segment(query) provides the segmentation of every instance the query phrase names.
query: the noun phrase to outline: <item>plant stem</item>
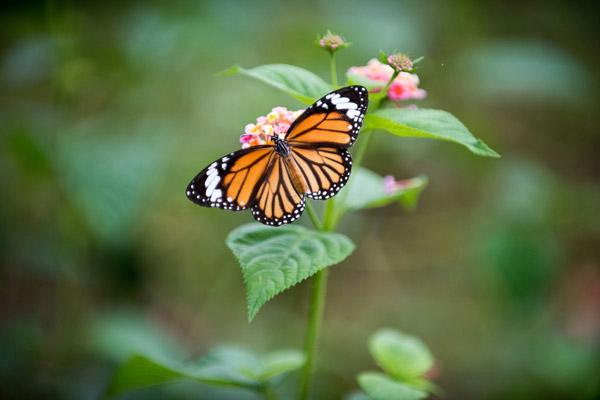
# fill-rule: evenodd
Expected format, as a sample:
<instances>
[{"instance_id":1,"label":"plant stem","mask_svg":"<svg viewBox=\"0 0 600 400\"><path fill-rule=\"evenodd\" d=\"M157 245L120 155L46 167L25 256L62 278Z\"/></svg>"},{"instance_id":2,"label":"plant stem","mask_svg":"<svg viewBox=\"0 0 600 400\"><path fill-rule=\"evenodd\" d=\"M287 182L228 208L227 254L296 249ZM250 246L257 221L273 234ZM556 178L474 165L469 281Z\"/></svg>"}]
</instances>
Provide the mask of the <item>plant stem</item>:
<instances>
[{"instance_id":1,"label":"plant stem","mask_svg":"<svg viewBox=\"0 0 600 400\"><path fill-rule=\"evenodd\" d=\"M335 211L334 206L334 201L333 199L329 199L325 204L324 217L323 231L331 232L333 232L335 227L331 224L334 222L334 218L332 217Z\"/></svg>"},{"instance_id":2,"label":"plant stem","mask_svg":"<svg viewBox=\"0 0 600 400\"><path fill-rule=\"evenodd\" d=\"M316 359L318 340L320 334L323 317L328 273L328 269L324 268L315 274L312 281L308 312L308 324L305 336L305 341L304 348L307 359L302 371L300 400L306 400L309 395L313 376L316 369ZM326 202L324 214L324 222L322 223L309 203L307 201L306 209L315 228L320 231L333 231L334 227L333 225L335 213L333 200L331 199ZM338 85L334 52L330 52L330 68L332 84L336 89Z\"/></svg>"},{"instance_id":3,"label":"plant stem","mask_svg":"<svg viewBox=\"0 0 600 400\"><path fill-rule=\"evenodd\" d=\"M307 359L302 372L301 393L300 400L307 400L311 386L312 378L316 369L316 356L317 340L320 334L323 317L328 271L327 267L316 273L312 281L309 308L309 318L305 341L305 352Z\"/></svg>"},{"instance_id":4,"label":"plant stem","mask_svg":"<svg viewBox=\"0 0 600 400\"><path fill-rule=\"evenodd\" d=\"M323 225L314 209L309 201L310 200L306 200L306 210L308 214L315 229L315 230L322 231L323 229Z\"/></svg>"},{"instance_id":5,"label":"plant stem","mask_svg":"<svg viewBox=\"0 0 600 400\"><path fill-rule=\"evenodd\" d=\"M398 76L399 72L395 71L385 86L377 95L373 96L373 100L370 105L369 107L371 111L375 111L379 106L380 102L386 97L388 89L393 81Z\"/></svg>"},{"instance_id":6,"label":"plant stem","mask_svg":"<svg viewBox=\"0 0 600 400\"><path fill-rule=\"evenodd\" d=\"M337 79L337 74L335 58L334 52L330 52L330 68L331 74L332 84L334 88L337 88L338 84Z\"/></svg>"},{"instance_id":7,"label":"plant stem","mask_svg":"<svg viewBox=\"0 0 600 400\"><path fill-rule=\"evenodd\" d=\"M264 383L261 389L264 396L265 400L276 400L278 396L277 397L276 393L273 389L268 383Z\"/></svg>"},{"instance_id":8,"label":"plant stem","mask_svg":"<svg viewBox=\"0 0 600 400\"><path fill-rule=\"evenodd\" d=\"M364 138L357 152L356 158L353 164L353 169L358 169L361 165L368 146L371 140L372 135L373 131L369 130L364 133Z\"/></svg>"}]
</instances>

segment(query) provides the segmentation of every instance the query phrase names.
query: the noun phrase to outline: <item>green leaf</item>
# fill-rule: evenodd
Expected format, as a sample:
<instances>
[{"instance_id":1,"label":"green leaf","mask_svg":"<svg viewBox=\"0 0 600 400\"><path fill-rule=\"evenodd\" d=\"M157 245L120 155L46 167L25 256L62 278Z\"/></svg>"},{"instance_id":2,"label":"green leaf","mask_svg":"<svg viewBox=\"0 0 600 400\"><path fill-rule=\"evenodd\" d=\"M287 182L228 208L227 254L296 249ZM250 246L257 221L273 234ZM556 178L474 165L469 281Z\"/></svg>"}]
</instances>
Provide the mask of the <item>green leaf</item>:
<instances>
[{"instance_id":1,"label":"green leaf","mask_svg":"<svg viewBox=\"0 0 600 400\"><path fill-rule=\"evenodd\" d=\"M427 393L410 387L402 383L393 380L383 374L375 372L365 372L358 375L358 381L361 388L374 400L418 400L427 397Z\"/></svg>"},{"instance_id":2,"label":"green leaf","mask_svg":"<svg viewBox=\"0 0 600 400\"><path fill-rule=\"evenodd\" d=\"M363 130L376 129L386 130L397 136L412 137L425 137L452 141L460 144L466 147L472 152L479 155L491 157L500 157L499 154L490 148L481 140L474 137L468 129L455 117L449 113L441 110L425 109L411 109L405 108L399 109L389 108L376 111L370 114L367 114L364 121L365 125Z\"/></svg>"},{"instance_id":3,"label":"green leaf","mask_svg":"<svg viewBox=\"0 0 600 400\"><path fill-rule=\"evenodd\" d=\"M429 350L423 342L418 338L414 336L401 333L391 329L385 329L377 332L369 339L369 351L373 357L385 372L395 379L405 381L409 381L421 376L433 367L433 358Z\"/></svg>"},{"instance_id":4,"label":"green leaf","mask_svg":"<svg viewBox=\"0 0 600 400\"><path fill-rule=\"evenodd\" d=\"M227 244L240 263L247 289L247 297L249 318L250 322L263 304L280 292L300 282L326 267L340 262L353 252L355 246L348 238L340 234L313 231L300 226L288 226L275 228L256 223L252 223L240 227L231 232L227 239Z\"/></svg>"},{"instance_id":5,"label":"green leaf","mask_svg":"<svg viewBox=\"0 0 600 400\"><path fill-rule=\"evenodd\" d=\"M276 376L298 369L304 365L306 361L306 356L304 352L297 350L281 350L283 351L274 352L266 355L262 360L262 372L258 378L259 380L264 381L271 379Z\"/></svg>"},{"instance_id":6,"label":"green leaf","mask_svg":"<svg viewBox=\"0 0 600 400\"><path fill-rule=\"evenodd\" d=\"M246 75L262 81L287 93L293 96L304 103L311 104L324 95L334 90L332 86L313 73L304 69L295 66L283 64L270 64L260 66L250 69L246 69L238 65L235 65L229 69L221 72L219 75L240 74Z\"/></svg>"},{"instance_id":7,"label":"green leaf","mask_svg":"<svg viewBox=\"0 0 600 400\"><path fill-rule=\"evenodd\" d=\"M290 349L273 352L266 355L261 358L246 350L233 347L223 347L213 351L202 360L201 365L205 373L209 367L215 372L220 371L219 376L223 377L226 371L228 379L238 381L241 379L249 379L254 382L265 382L275 377L297 369L304 365L306 358L302 351Z\"/></svg>"},{"instance_id":8,"label":"green leaf","mask_svg":"<svg viewBox=\"0 0 600 400\"><path fill-rule=\"evenodd\" d=\"M257 375L260 375L262 370L261 361L256 355L244 349L230 346L224 346L213 350L204 357L199 364L200 368L205 372L225 380L238 382L248 380L258 383Z\"/></svg>"},{"instance_id":9,"label":"green leaf","mask_svg":"<svg viewBox=\"0 0 600 400\"><path fill-rule=\"evenodd\" d=\"M191 380L211 385L235 387L256 390L260 390L265 382L301 367L306 361L304 353L298 350L283 350L270 353L261 358L243 349L232 347L222 347L212 351L198 363L184 363L163 358L158 358L135 354L119 367L114 375L107 391L107 396L114 396L126 391L159 385L181 380Z\"/></svg>"},{"instance_id":10,"label":"green leaf","mask_svg":"<svg viewBox=\"0 0 600 400\"><path fill-rule=\"evenodd\" d=\"M362 167L354 171L350 181L342 191L339 196L333 197L337 207L343 207L344 211L381 207L399 201L409 210L414 210L419 196L422 191L427 185L427 178L423 174L414 178L402 181L403 187L395 190L391 193L386 192L383 177L365 168Z\"/></svg>"},{"instance_id":11,"label":"green leaf","mask_svg":"<svg viewBox=\"0 0 600 400\"><path fill-rule=\"evenodd\" d=\"M138 389L167 383L188 378L185 374L168 367L159 364L143 356L135 355L125 362L116 372L113 377L106 394L108 396L114 396L129 390Z\"/></svg>"},{"instance_id":12,"label":"green leaf","mask_svg":"<svg viewBox=\"0 0 600 400\"><path fill-rule=\"evenodd\" d=\"M230 386L251 389L256 389L260 387L260 383L245 376L232 369L223 368L217 364L208 363L202 366L196 367L179 363L155 360L141 355L134 355L117 370L106 392L107 396L114 396L126 391L159 385L181 380L192 380L211 385Z\"/></svg>"}]
</instances>

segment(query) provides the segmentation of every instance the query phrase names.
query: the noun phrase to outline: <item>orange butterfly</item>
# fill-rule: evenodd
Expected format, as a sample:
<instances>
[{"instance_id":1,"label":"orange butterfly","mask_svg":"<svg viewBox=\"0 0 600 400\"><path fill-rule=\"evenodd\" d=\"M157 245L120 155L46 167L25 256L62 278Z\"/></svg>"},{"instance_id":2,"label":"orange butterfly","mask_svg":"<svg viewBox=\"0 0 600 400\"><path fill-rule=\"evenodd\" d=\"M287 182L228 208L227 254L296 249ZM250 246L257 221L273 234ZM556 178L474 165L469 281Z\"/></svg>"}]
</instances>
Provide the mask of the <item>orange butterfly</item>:
<instances>
[{"instance_id":1,"label":"orange butterfly","mask_svg":"<svg viewBox=\"0 0 600 400\"><path fill-rule=\"evenodd\" d=\"M352 158L348 148L353 145L359 133L368 105L368 92L363 86L348 86L328 94L309 107L291 125L283 139L274 134L266 144L254 146L234 152L215 161L199 173L188 186L186 194L191 201L202 206L238 211L250 208L255 219L263 224L277 226L295 221L300 217L305 208L304 197L321 200L334 196L346 183L351 172Z\"/></svg>"}]
</instances>

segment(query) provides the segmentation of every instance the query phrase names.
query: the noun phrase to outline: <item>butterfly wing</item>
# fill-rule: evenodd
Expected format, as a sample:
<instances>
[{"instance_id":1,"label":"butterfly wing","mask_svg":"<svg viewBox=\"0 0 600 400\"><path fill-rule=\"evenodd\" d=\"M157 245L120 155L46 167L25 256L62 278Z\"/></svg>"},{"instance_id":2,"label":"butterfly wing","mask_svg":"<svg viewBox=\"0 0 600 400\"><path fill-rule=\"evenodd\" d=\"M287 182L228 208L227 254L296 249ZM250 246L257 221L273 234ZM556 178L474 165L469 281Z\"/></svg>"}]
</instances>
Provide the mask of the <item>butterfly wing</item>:
<instances>
[{"instance_id":1,"label":"butterfly wing","mask_svg":"<svg viewBox=\"0 0 600 400\"><path fill-rule=\"evenodd\" d=\"M336 194L346 183L350 174L352 159L348 149L358 136L368 104L368 94L365 88L360 86L349 86L333 92L325 96L312 105L292 124L285 137L290 151L288 156L293 162L279 155L273 145L255 146L232 153L215 161L197 175L188 186L186 194L192 202L204 206L239 211L251 207L254 219L264 224L277 226L295 221L305 209L304 194L313 199L326 199ZM289 168L293 164L308 186L306 193L298 193L291 178Z\"/></svg>"},{"instance_id":2,"label":"butterfly wing","mask_svg":"<svg viewBox=\"0 0 600 400\"><path fill-rule=\"evenodd\" d=\"M197 175L188 186L186 194L191 201L199 205L237 211L245 210L251 206L259 186L263 181L273 160L277 156L273 146L269 145L260 145L237 151L219 159L212 163Z\"/></svg>"},{"instance_id":3,"label":"butterfly wing","mask_svg":"<svg viewBox=\"0 0 600 400\"><path fill-rule=\"evenodd\" d=\"M364 117L368 107L368 92L363 86L349 86L328 94L309 107L291 126L286 136L289 147L296 164L307 182L308 190L305 195L311 199L325 200L335 195L346 183L350 175L352 164L352 158L350 152L346 149L353 145L361 128Z\"/></svg>"},{"instance_id":4,"label":"butterfly wing","mask_svg":"<svg viewBox=\"0 0 600 400\"><path fill-rule=\"evenodd\" d=\"M293 184L282 157L277 156L272 159L266 176L256 192L255 199L252 205L252 212L255 219L263 224L277 226L284 224L293 222L300 217L305 208L304 197L298 193Z\"/></svg>"},{"instance_id":5,"label":"butterfly wing","mask_svg":"<svg viewBox=\"0 0 600 400\"><path fill-rule=\"evenodd\" d=\"M320 147L316 148L306 147L292 147L291 154L294 158L295 163L302 174L307 184L308 189L305 195L311 199L322 200L328 199L336 194L346 183L351 173L352 161L351 154L347 149L343 149L330 147Z\"/></svg>"},{"instance_id":6,"label":"butterfly wing","mask_svg":"<svg viewBox=\"0 0 600 400\"><path fill-rule=\"evenodd\" d=\"M303 144L318 147L348 148L353 145L361 128L368 105L368 93L365 87L359 86L348 86L328 94L309 107L291 126L287 133L285 138L291 147Z\"/></svg>"}]
</instances>

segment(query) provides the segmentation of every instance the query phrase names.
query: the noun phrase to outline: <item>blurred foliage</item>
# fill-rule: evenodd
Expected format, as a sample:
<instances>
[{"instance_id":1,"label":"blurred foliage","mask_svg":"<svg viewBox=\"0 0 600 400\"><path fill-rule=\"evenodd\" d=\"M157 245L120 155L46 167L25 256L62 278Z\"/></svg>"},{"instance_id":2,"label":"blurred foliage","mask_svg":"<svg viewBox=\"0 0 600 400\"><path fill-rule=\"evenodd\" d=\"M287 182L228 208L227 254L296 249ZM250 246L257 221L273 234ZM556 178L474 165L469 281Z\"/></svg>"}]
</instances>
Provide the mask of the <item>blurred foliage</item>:
<instances>
[{"instance_id":1,"label":"blurred foliage","mask_svg":"<svg viewBox=\"0 0 600 400\"><path fill-rule=\"evenodd\" d=\"M0 201L0 373L2 398L95 399L106 389L116 364L141 348L179 353L180 359L193 358L217 344L242 343L258 354L300 345L305 326L306 284L302 284L267 304L252 324L247 323L243 280L236 261L223 242L228 232L252 219L250 215L197 208L184 198L185 185L206 163L236 148L244 126L277 105L298 109L303 105L274 89L241 77L218 78L213 75L239 62L246 67L275 63L296 64L328 80L327 57L312 44L317 33L331 29L353 42L352 52L339 52L338 73L394 48L426 57L419 65L420 84L429 94L418 106L448 110L504 157L498 160L475 157L461 147L420 139L403 140L375 134L364 165L381 176L391 174L400 179L426 173L429 183L414 214L394 206L362 212L340 226L358 248L341 267L331 271L317 391L321 398L337 398L359 387L353 376L373 366L364 344L375 327L388 326L411 332L426 341L439 367L438 383L447 398L593 399L599 396L600 290L600 195L597 154L600 147L598 105L598 26L593 2L477 2L342 1L297 3L240 0L195 2L8 2L0 15L0 183L4 189ZM192 382L133 392L125 398L231 399L260 397ZM115 333L129 330L129 341Z\"/></svg>"}]
</instances>

